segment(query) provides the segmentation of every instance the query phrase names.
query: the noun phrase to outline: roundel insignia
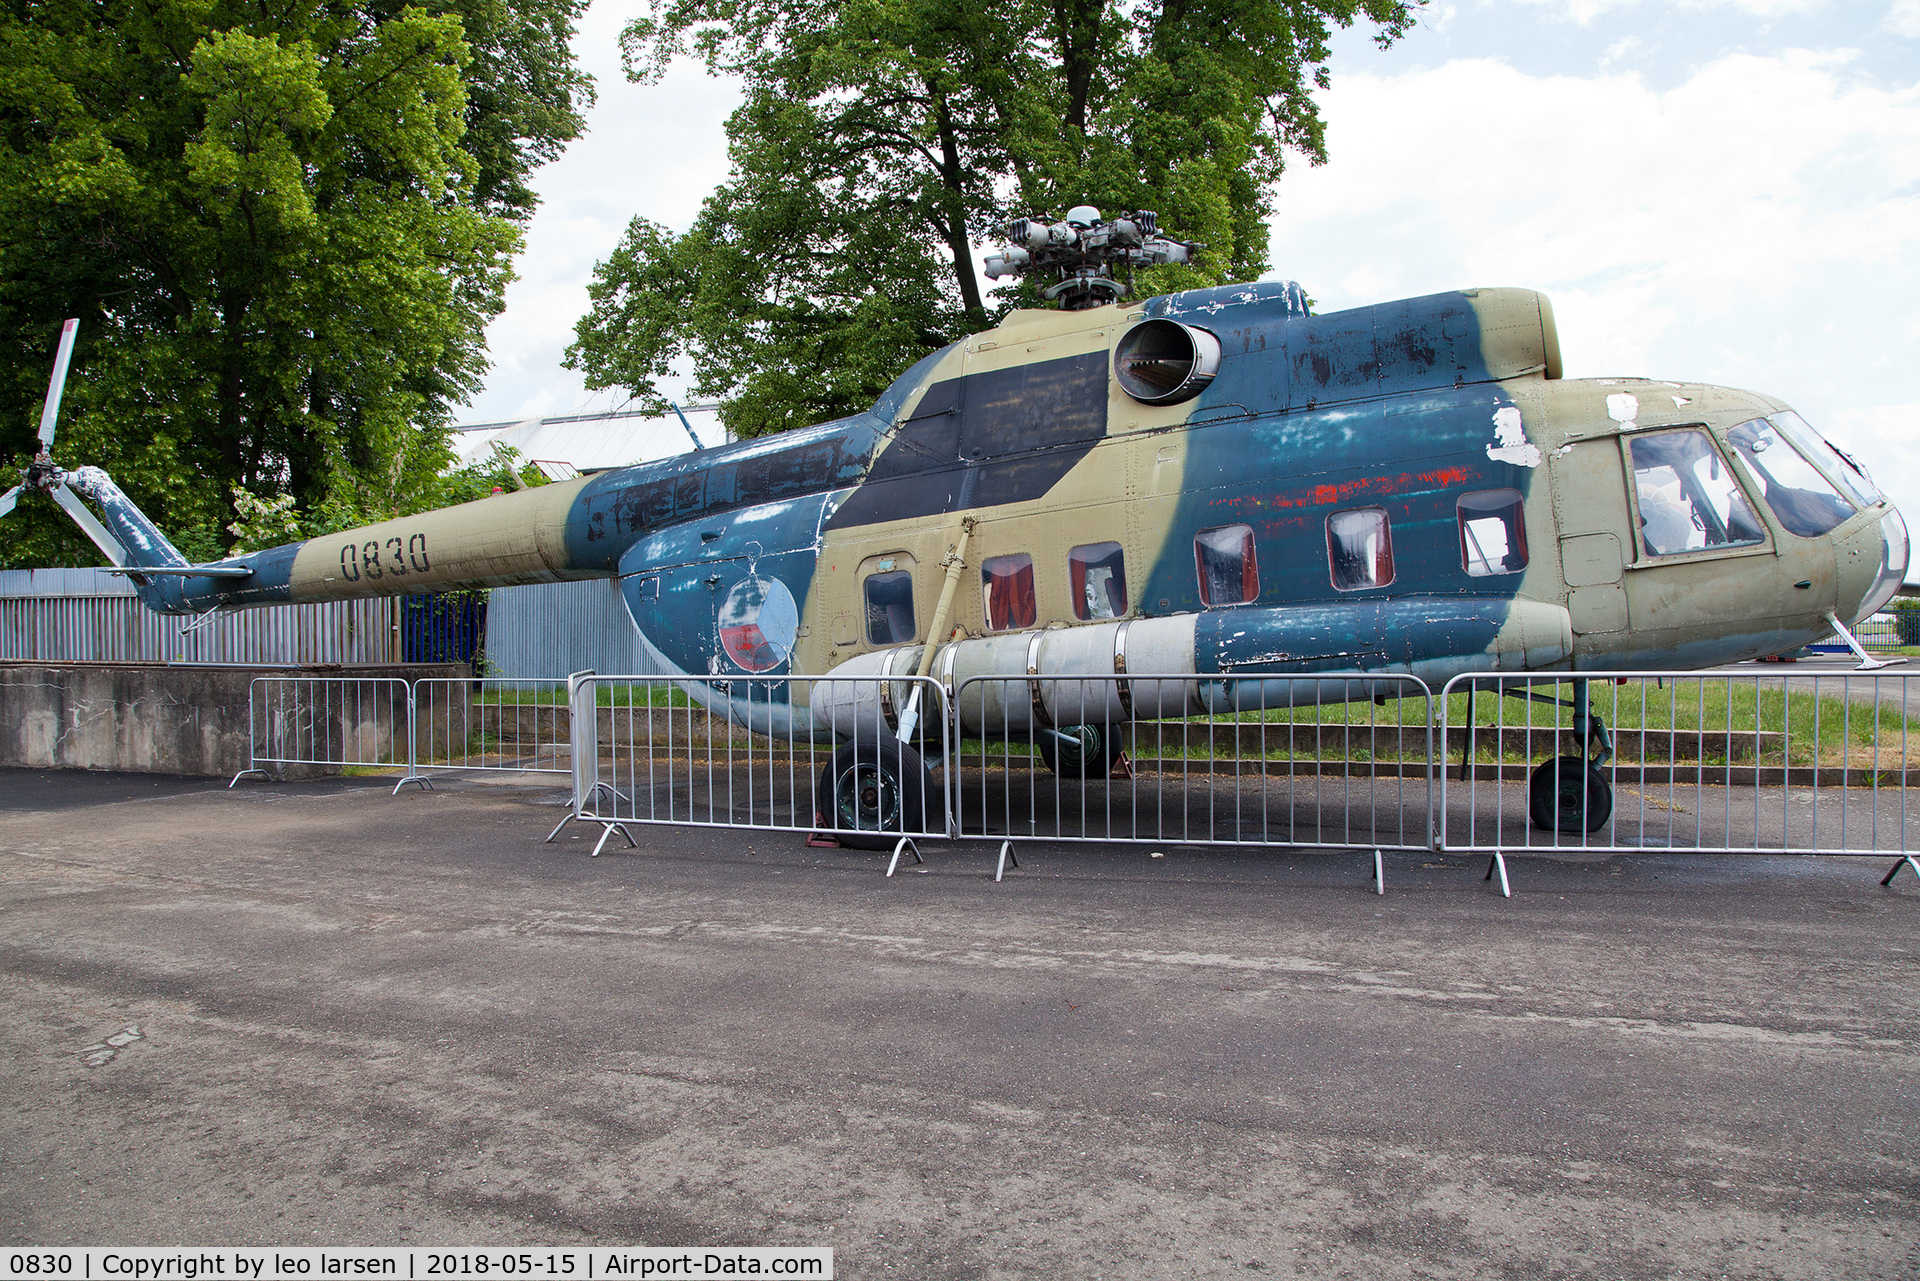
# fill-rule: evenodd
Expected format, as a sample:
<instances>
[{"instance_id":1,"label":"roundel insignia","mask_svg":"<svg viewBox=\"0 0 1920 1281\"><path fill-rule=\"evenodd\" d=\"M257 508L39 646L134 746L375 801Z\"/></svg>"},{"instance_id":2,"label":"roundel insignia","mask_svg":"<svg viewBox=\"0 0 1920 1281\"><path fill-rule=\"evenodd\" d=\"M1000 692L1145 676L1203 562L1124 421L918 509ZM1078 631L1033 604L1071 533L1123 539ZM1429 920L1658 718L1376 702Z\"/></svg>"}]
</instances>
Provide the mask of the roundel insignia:
<instances>
[{"instance_id":1,"label":"roundel insignia","mask_svg":"<svg viewBox=\"0 0 1920 1281\"><path fill-rule=\"evenodd\" d=\"M750 576L734 585L718 611L718 630L723 651L737 666L753 674L770 671L789 658L795 640L799 622L799 611L790 590L780 580Z\"/></svg>"}]
</instances>

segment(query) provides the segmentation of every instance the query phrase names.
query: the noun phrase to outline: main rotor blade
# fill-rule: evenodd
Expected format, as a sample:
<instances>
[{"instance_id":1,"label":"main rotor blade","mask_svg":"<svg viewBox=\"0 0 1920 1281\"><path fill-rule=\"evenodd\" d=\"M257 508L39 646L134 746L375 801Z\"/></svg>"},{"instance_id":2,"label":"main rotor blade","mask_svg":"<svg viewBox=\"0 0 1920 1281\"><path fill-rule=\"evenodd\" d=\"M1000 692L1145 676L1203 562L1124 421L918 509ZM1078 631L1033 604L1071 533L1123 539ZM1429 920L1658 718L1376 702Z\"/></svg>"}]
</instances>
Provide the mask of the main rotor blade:
<instances>
[{"instance_id":1,"label":"main rotor blade","mask_svg":"<svg viewBox=\"0 0 1920 1281\"><path fill-rule=\"evenodd\" d=\"M85 506L65 484L55 486L48 492L68 513L110 561L116 566L127 566L129 558L125 548L119 541Z\"/></svg>"},{"instance_id":2,"label":"main rotor blade","mask_svg":"<svg viewBox=\"0 0 1920 1281\"><path fill-rule=\"evenodd\" d=\"M78 318L72 318L64 322L38 434L44 450L50 451L55 438L55 427L78 325Z\"/></svg>"},{"instance_id":3,"label":"main rotor blade","mask_svg":"<svg viewBox=\"0 0 1920 1281\"><path fill-rule=\"evenodd\" d=\"M18 496L25 486L17 485L0 497L0 517L4 517L14 509Z\"/></svg>"}]
</instances>

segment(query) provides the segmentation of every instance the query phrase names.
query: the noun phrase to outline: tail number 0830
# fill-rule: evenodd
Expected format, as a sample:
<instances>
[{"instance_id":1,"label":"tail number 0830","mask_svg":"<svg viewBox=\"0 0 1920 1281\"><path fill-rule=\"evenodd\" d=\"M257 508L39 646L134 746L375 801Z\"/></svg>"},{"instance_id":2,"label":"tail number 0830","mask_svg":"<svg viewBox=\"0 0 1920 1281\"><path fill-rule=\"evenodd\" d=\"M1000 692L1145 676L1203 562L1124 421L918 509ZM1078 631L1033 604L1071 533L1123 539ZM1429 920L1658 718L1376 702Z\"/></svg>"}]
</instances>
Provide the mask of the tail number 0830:
<instances>
[{"instance_id":1,"label":"tail number 0830","mask_svg":"<svg viewBox=\"0 0 1920 1281\"><path fill-rule=\"evenodd\" d=\"M431 567L425 534L416 532L404 541L398 536L367 541L363 544L347 543L340 548L340 575L346 582L359 582L363 576L369 580L378 580L388 575L400 577L412 572L426 573Z\"/></svg>"}]
</instances>

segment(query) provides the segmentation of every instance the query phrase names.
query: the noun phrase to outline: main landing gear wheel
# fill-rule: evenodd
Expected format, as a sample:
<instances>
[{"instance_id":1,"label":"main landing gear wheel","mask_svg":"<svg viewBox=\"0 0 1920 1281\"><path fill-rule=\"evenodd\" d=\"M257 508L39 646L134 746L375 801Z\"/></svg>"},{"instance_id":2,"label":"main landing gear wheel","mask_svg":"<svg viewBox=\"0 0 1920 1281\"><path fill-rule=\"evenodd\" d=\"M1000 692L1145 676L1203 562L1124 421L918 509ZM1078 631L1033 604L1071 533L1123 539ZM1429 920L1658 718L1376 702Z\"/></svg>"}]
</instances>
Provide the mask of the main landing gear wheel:
<instances>
[{"instance_id":1,"label":"main landing gear wheel","mask_svg":"<svg viewBox=\"0 0 1920 1281\"><path fill-rule=\"evenodd\" d=\"M1548 831L1593 833L1599 831L1610 818L1613 805L1612 789L1600 768L1580 756L1560 756L1544 762L1533 771L1529 784L1529 813L1534 826Z\"/></svg>"},{"instance_id":2,"label":"main landing gear wheel","mask_svg":"<svg viewBox=\"0 0 1920 1281\"><path fill-rule=\"evenodd\" d=\"M1040 731L1035 737L1035 744L1045 764L1057 776L1068 781L1099 780L1109 777L1120 757L1123 745L1121 735L1112 732L1106 727L1094 725L1078 725L1059 730Z\"/></svg>"},{"instance_id":3,"label":"main landing gear wheel","mask_svg":"<svg viewBox=\"0 0 1920 1281\"><path fill-rule=\"evenodd\" d=\"M825 826L848 848L871 850L892 850L902 835L924 834L930 779L922 756L911 747L891 738L876 742L870 740L840 745L820 777L818 790Z\"/></svg>"}]
</instances>

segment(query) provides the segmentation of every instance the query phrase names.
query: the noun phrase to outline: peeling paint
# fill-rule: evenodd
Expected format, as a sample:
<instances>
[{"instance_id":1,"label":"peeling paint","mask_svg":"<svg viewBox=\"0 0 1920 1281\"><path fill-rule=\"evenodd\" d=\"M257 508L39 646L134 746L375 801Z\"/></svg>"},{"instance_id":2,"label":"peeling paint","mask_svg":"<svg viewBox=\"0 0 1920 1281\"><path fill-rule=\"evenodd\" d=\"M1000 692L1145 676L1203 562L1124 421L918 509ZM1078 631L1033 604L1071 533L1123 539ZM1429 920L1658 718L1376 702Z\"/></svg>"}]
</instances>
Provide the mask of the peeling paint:
<instances>
[{"instance_id":1,"label":"peeling paint","mask_svg":"<svg viewBox=\"0 0 1920 1281\"><path fill-rule=\"evenodd\" d=\"M1610 394L1606 399L1608 413L1611 418L1625 427L1632 427L1637 416L1639 405L1636 397L1627 393Z\"/></svg>"},{"instance_id":2,"label":"peeling paint","mask_svg":"<svg viewBox=\"0 0 1920 1281\"><path fill-rule=\"evenodd\" d=\"M1538 467L1543 460L1540 450L1526 439L1522 413L1516 406L1505 406L1496 411L1493 418L1497 442L1486 447L1487 456L1492 460L1532 468Z\"/></svg>"}]
</instances>

